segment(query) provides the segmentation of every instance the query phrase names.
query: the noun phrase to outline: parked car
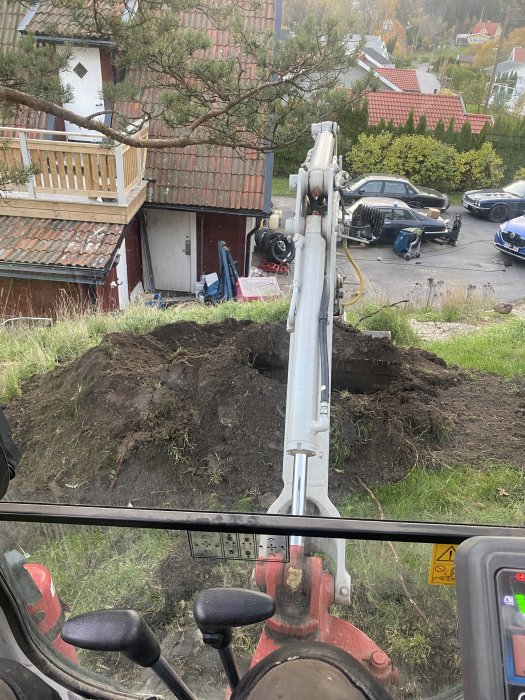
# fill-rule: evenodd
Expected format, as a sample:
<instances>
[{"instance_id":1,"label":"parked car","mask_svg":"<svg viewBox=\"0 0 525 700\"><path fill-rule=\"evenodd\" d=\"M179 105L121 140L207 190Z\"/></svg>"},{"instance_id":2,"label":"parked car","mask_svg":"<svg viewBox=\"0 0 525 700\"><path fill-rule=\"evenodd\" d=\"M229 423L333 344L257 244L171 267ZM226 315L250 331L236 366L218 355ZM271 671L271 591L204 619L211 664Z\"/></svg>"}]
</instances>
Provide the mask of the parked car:
<instances>
[{"instance_id":1,"label":"parked car","mask_svg":"<svg viewBox=\"0 0 525 700\"><path fill-rule=\"evenodd\" d=\"M520 216L509 221L501 225L496 232L494 239L494 244L497 249L504 253L520 259L525 260L525 216Z\"/></svg>"},{"instance_id":2,"label":"parked car","mask_svg":"<svg viewBox=\"0 0 525 700\"><path fill-rule=\"evenodd\" d=\"M448 232L448 222L441 217L433 218L422 211L411 208L408 204L399 200L382 197L367 197L365 202L361 200L356 201L349 207L345 207L347 223L351 224L351 218L355 210L362 204L378 209L384 213L384 222L378 241L392 244L400 231L407 228L424 228L423 241L445 236Z\"/></svg>"},{"instance_id":3,"label":"parked car","mask_svg":"<svg viewBox=\"0 0 525 700\"><path fill-rule=\"evenodd\" d=\"M450 200L448 196L430 188L420 187L413 184L405 177L383 174L365 174L349 181L343 191L342 196L346 206L363 197L376 197L381 196L394 198L408 203L411 207L420 208L436 208L444 212L450 205Z\"/></svg>"},{"instance_id":4,"label":"parked car","mask_svg":"<svg viewBox=\"0 0 525 700\"><path fill-rule=\"evenodd\" d=\"M468 191L464 193L462 200L463 206L475 215L486 217L493 222L500 223L519 216L525 214L525 180L520 180L501 188L492 188Z\"/></svg>"}]
</instances>

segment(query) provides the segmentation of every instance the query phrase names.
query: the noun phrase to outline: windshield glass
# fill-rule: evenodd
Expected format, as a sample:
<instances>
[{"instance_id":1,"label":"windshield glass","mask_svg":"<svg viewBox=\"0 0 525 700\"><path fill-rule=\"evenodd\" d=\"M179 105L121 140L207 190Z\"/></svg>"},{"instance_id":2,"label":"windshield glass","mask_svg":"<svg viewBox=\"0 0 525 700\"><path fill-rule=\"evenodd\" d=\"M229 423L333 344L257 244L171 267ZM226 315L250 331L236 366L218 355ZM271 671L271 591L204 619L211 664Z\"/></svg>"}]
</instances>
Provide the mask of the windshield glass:
<instances>
[{"instance_id":1,"label":"windshield glass","mask_svg":"<svg viewBox=\"0 0 525 700\"><path fill-rule=\"evenodd\" d=\"M525 181L517 181L503 188L503 190L510 193L520 197L525 197Z\"/></svg>"},{"instance_id":2,"label":"windshield glass","mask_svg":"<svg viewBox=\"0 0 525 700\"><path fill-rule=\"evenodd\" d=\"M23 524L4 524L1 531L0 573L10 586L33 636L48 655L75 674L96 686L172 697L153 672L131 663L123 654L89 651L61 643L58 633L64 620L92 610L108 608L133 608L140 611L161 642L162 653L199 699L224 698L226 682L217 651L203 643L192 612L196 594L204 588L232 586L248 588L256 561L230 558L222 554L210 556L207 547L214 534L96 526ZM331 605L329 613L341 625L349 621L387 652L395 670L388 685L393 698L427 698L461 683L458 654L457 623L453 586L428 586L431 545L347 540L345 545L347 557L352 566L352 603ZM234 630L233 648L241 673L245 673L260 642L263 623ZM52 586L56 590L58 611L48 605L45 617L38 613ZM282 615L294 601L280 601ZM322 568L326 577L332 569L327 561ZM289 629L286 640L300 639ZM284 562L292 556L287 541ZM51 626L51 617L56 613L60 623ZM270 582L272 568L281 564L267 563ZM263 539L244 534L258 544Z\"/></svg>"},{"instance_id":3,"label":"windshield glass","mask_svg":"<svg viewBox=\"0 0 525 700\"><path fill-rule=\"evenodd\" d=\"M499 203L488 220L473 218L487 208L460 206L462 192L500 185L518 175L520 148L495 120L489 142L475 129L491 117L477 114L471 129L453 137L454 119L440 120L427 135L426 115L394 124L394 107L379 115L373 102L397 99L399 92L375 92L361 75L375 55L405 60L437 41L424 27L454 27L458 19L412 3L385 3L397 17L374 17L355 3L356 25L348 39L347 7L307 22L299 3L279 3L267 0L255 8L228 0L208 6L174 1L9 3L0 0L1 103L0 116L0 495L17 514L17 523L0 519L0 573L31 633L71 678L78 676L91 686L169 696L154 674L116 655L70 648L58 635L65 618L100 608L138 608L161 639L165 655L200 698L225 698L225 681L216 653L204 645L191 613L195 595L211 585L266 590L278 608L274 622L236 632L235 641L243 671L281 641L322 639L352 653L401 699L430 697L461 683L452 559L434 566L440 580L428 582L432 545L388 540L403 523L522 525L524 509L525 311L522 266L508 261L521 255L513 232L501 232L494 248L495 225L513 212ZM425 210L438 226L400 218L414 200L402 185L404 202L382 196L382 172L447 192L448 230L435 209ZM254 536L253 520L264 515L363 520L369 539L351 539L360 531L285 533ZM43 516L24 523L35 504L89 506L93 524L52 524ZM454 76L425 56L432 70L419 72L429 95ZM162 529L162 517L201 517L202 533ZM122 508L130 521L122 528L95 520L102 507ZM226 513L248 514L239 532L219 530ZM383 521L397 521L379 542L372 533ZM525 197L525 180L506 188ZM414 70L402 80L419 92ZM371 639L365 638L342 622L351 621Z\"/></svg>"}]
</instances>

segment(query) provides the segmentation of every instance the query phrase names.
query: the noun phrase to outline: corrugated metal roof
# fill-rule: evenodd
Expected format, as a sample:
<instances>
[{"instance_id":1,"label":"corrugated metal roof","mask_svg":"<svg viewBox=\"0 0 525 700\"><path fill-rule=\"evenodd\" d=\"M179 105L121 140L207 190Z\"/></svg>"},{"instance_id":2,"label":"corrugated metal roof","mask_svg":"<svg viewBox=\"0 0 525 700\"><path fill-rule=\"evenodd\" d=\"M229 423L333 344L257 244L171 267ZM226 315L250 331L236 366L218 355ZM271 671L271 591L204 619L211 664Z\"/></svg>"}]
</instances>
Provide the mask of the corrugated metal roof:
<instances>
[{"instance_id":1,"label":"corrugated metal roof","mask_svg":"<svg viewBox=\"0 0 525 700\"><path fill-rule=\"evenodd\" d=\"M18 37L18 33L17 28L27 11L27 7L24 7L21 2L14 0L0 0L0 51L13 48L16 44Z\"/></svg>"},{"instance_id":2,"label":"corrugated metal roof","mask_svg":"<svg viewBox=\"0 0 525 700\"><path fill-rule=\"evenodd\" d=\"M405 123L412 111L416 125L422 114L426 115L427 121L427 128L434 130L441 119L447 127L452 117L454 117L456 130L460 130L465 121L470 121L473 133L479 133L486 123L492 123L492 117L488 115L466 113L464 107L462 99L458 96L450 95L407 93L399 93L388 91L371 92L367 95L369 116L369 124L376 125L383 119L388 123L391 119L395 126Z\"/></svg>"},{"instance_id":3,"label":"corrugated metal roof","mask_svg":"<svg viewBox=\"0 0 525 700\"><path fill-rule=\"evenodd\" d=\"M37 219L28 217L0 216L0 263L12 263L34 265L48 265L99 270L104 270L114 254L123 230L123 225L61 220Z\"/></svg>"}]
</instances>

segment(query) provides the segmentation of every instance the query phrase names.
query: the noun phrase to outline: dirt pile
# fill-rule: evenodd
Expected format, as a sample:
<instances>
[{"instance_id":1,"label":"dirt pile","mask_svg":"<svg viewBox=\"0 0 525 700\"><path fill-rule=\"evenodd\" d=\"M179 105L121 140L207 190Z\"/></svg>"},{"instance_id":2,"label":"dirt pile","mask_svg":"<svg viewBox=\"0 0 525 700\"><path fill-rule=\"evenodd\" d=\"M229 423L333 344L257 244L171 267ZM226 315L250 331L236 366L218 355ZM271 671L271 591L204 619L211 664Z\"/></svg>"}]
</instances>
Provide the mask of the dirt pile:
<instances>
[{"instance_id":1,"label":"dirt pile","mask_svg":"<svg viewBox=\"0 0 525 700\"><path fill-rule=\"evenodd\" d=\"M280 488L286 392L288 338L283 324L256 324L231 320L204 326L185 322L163 326L147 334L109 334L99 346L48 374L28 380L21 396L5 410L25 458L14 483L11 498L60 502L210 509L238 507L246 497L254 509L264 511ZM424 351L399 349L387 341L365 336L348 327L337 326L334 335L331 459L331 488L334 499L354 486L356 474L368 484L399 479L417 461L443 463L490 458L522 463L525 449L518 435L525 403L525 391L493 376L481 380L447 367L443 361ZM505 435L493 434L497 423L506 425Z\"/></svg>"}]
</instances>

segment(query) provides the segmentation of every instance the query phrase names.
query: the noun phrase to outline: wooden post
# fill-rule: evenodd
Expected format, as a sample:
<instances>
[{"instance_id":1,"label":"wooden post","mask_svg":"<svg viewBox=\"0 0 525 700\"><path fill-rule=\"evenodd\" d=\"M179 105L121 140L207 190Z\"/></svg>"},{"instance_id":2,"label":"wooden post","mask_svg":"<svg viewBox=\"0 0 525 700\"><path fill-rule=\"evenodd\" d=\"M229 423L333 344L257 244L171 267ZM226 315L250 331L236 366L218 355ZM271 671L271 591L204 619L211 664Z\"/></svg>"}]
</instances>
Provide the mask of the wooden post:
<instances>
[{"instance_id":1,"label":"wooden post","mask_svg":"<svg viewBox=\"0 0 525 700\"><path fill-rule=\"evenodd\" d=\"M27 143L27 138L25 132L19 132L19 143L23 165L27 168L31 168L31 160ZM28 193L31 198L36 199L35 179L33 174L31 174L27 182L27 187Z\"/></svg>"},{"instance_id":2,"label":"wooden post","mask_svg":"<svg viewBox=\"0 0 525 700\"><path fill-rule=\"evenodd\" d=\"M136 153L137 175L137 180L139 185L142 179L142 153L140 148L136 148Z\"/></svg>"},{"instance_id":3,"label":"wooden post","mask_svg":"<svg viewBox=\"0 0 525 700\"><path fill-rule=\"evenodd\" d=\"M125 183L124 170L124 165L122 149L122 144L115 146L115 155L117 187L117 193L118 203L121 207L126 205Z\"/></svg>"}]
</instances>

